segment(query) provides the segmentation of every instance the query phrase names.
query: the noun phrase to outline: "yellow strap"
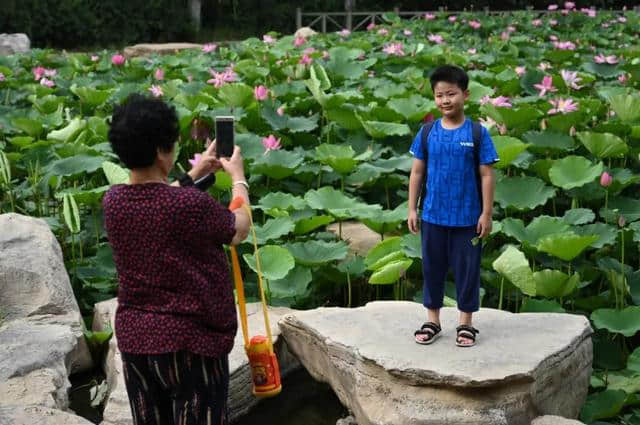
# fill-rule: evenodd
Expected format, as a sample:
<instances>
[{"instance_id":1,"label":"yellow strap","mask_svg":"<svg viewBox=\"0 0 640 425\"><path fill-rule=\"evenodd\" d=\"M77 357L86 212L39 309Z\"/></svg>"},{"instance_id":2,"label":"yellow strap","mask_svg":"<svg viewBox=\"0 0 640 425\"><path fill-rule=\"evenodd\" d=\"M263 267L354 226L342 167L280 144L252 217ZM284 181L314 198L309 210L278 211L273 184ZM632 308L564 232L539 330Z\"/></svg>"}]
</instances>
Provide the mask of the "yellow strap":
<instances>
[{"instance_id":1,"label":"yellow strap","mask_svg":"<svg viewBox=\"0 0 640 425\"><path fill-rule=\"evenodd\" d=\"M240 271L240 265L238 259L236 248L232 245L230 248L232 260L232 265L234 280L238 301L242 329L245 345L245 349L249 347L248 325L246 307L246 301L242 277ZM260 259L258 254L257 239L253 223L251 209L245 202L242 206L248 214L250 222L250 227L252 235L258 280L258 288L261 298L268 343L270 352L273 353L273 344L266 300L263 287L263 282Z\"/></svg>"}]
</instances>

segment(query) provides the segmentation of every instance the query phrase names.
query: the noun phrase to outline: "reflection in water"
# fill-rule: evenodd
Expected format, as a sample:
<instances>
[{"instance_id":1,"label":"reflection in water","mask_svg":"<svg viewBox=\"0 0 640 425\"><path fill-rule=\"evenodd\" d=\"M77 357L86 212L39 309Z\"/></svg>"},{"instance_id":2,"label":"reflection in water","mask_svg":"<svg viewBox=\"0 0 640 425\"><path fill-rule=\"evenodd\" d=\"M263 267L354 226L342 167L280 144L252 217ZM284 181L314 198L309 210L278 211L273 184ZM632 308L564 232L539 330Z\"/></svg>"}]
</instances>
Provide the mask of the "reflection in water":
<instances>
[{"instance_id":1,"label":"reflection in water","mask_svg":"<svg viewBox=\"0 0 640 425\"><path fill-rule=\"evenodd\" d=\"M286 376L282 381L283 388L281 394L275 397L263 400L246 416L240 419L235 425L334 425L337 420L348 415L347 410L343 407L331 388L327 385L313 380L306 370L302 369Z\"/></svg>"}]
</instances>

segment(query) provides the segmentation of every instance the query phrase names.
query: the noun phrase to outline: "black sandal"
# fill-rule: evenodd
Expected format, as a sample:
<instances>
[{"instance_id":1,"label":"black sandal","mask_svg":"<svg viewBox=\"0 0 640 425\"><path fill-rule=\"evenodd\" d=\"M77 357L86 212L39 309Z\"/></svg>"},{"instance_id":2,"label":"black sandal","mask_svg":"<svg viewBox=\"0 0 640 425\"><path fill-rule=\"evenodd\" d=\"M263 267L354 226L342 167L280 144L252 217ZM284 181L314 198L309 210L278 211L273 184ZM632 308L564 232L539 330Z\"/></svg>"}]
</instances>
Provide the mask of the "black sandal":
<instances>
[{"instance_id":1,"label":"black sandal","mask_svg":"<svg viewBox=\"0 0 640 425\"><path fill-rule=\"evenodd\" d=\"M434 342L440 334L441 330L441 326L434 322L425 322L420 329L415 331L414 334L415 342L422 345L428 345ZM430 337L426 340L418 340L416 337L419 335L427 335Z\"/></svg>"},{"instance_id":2,"label":"black sandal","mask_svg":"<svg viewBox=\"0 0 640 425\"><path fill-rule=\"evenodd\" d=\"M470 347L476 345L476 336L480 331L472 326L468 325L461 325L456 328L457 334L456 341L456 345L460 347ZM472 343L460 343L461 338L466 338L472 340Z\"/></svg>"}]
</instances>

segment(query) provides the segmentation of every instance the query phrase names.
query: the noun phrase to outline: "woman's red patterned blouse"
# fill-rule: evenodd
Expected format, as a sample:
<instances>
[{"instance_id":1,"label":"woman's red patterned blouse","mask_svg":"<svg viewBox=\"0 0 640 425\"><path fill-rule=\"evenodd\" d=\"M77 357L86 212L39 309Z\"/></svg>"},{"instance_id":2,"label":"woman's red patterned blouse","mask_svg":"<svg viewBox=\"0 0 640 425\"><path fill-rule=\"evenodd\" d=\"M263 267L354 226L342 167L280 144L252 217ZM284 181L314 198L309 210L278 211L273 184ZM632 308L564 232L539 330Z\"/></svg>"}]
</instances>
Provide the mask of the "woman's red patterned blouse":
<instances>
[{"instance_id":1,"label":"woman's red patterned blouse","mask_svg":"<svg viewBox=\"0 0 640 425\"><path fill-rule=\"evenodd\" d=\"M103 200L105 224L109 240L112 245L119 283L115 330L120 352L139 354L157 354L184 350L211 357L226 355L231 350L237 327L236 312L227 259L222 245L230 243L235 233L235 215L207 194L193 188L174 187L159 182L133 185L114 185L106 194Z\"/></svg>"}]
</instances>

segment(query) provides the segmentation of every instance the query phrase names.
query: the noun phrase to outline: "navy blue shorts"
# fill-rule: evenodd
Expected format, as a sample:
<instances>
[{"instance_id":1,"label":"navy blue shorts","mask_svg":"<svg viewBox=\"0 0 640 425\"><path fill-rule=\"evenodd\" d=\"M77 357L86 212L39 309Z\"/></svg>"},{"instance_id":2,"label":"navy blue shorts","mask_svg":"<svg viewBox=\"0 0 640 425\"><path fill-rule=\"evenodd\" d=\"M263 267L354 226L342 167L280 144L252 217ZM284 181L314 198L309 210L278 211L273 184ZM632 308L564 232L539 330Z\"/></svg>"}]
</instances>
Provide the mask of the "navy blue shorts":
<instances>
[{"instance_id":1,"label":"navy blue shorts","mask_svg":"<svg viewBox=\"0 0 640 425\"><path fill-rule=\"evenodd\" d=\"M443 305L445 279L449 269L453 270L455 281L458 307L460 311L469 313L477 311L479 307L481 243L473 245L472 239L478 236L475 225L467 227L451 227L437 225L422 221L421 229L424 285L423 290L424 297L423 302L424 306L430 309L440 309Z\"/></svg>"}]
</instances>

